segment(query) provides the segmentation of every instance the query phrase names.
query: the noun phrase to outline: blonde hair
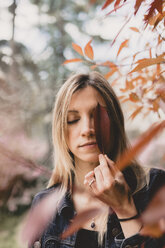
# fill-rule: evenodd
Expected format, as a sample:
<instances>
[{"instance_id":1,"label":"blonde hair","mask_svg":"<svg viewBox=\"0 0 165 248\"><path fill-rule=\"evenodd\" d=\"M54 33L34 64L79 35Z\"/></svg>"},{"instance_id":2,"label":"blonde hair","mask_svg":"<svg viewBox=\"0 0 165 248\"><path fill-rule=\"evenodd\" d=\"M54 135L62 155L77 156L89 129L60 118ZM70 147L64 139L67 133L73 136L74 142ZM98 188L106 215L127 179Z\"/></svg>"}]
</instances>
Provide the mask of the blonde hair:
<instances>
[{"instance_id":1,"label":"blonde hair","mask_svg":"<svg viewBox=\"0 0 165 248\"><path fill-rule=\"evenodd\" d=\"M71 99L72 95L78 90L82 89L88 86L94 87L100 94L103 98L107 106L107 108L111 117L111 133L112 133L110 150L111 158L115 162L117 158L128 146L128 144L125 132L123 112L122 111L117 97L112 88L108 82L100 73L94 71L87 74L76 74L71 76L62 86L57 94L53 113L52 134L54 150L54 168L48 186L49 187L59 182L61 186L62 197L68 189L68 186L71 190L72 186L73 176L75 168L74 167L74 160L73 156L70 151L66 141L67 121L67 117L68 109ZM127 169L125 175L129 182L129 176L132 181L132 172L134 171L136 178L136 185L133 186L132 192L138 191L142 187L144 176L143 170L135 161L130 164L129 169ZM105 222L101 231L100 229L101 236L101 240L103 239L103 235L105 231Z\"/></svg>"}]
</instances>

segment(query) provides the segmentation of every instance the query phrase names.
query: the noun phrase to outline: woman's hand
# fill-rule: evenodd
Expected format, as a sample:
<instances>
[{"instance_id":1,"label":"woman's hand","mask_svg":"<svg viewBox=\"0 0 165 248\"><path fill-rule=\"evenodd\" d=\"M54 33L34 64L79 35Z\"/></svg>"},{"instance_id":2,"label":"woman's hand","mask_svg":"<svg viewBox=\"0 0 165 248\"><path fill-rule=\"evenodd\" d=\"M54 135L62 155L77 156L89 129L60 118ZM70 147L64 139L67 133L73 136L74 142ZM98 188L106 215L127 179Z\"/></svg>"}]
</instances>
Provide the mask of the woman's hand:
<instances>
[{"instance_id":1,"label":"woman's hand","mask_svg":"<svg viewBox=\"0 0 165 248\"><path fill-rule=\"evenodd\" d=\"M106 155L100 154L99 156L99 160L100 164L92 171L88 173L85 177L84 183L92 192L98 199L107 204L113 209L119 218L125 218L133 216L137 212L132 198L130 194L130 190L129 187L126 182L122 173L115 165L113 161L109 159Z\"/></svg>"}]
</instances>

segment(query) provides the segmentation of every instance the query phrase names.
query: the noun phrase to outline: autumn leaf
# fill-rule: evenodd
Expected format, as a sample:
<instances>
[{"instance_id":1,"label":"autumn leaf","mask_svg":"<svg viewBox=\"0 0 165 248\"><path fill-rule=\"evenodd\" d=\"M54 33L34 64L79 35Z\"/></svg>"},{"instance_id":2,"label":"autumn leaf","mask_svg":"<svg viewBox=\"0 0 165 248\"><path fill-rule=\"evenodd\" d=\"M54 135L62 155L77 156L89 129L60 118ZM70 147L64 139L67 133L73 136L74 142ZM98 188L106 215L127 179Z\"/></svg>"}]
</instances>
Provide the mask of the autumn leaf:
<instances>
[{"instance_id":1,"label":"autumn leaf","mask_svg":"<svg viewBox=\"0 0 165 248\"><path fill-rule=\"evenodd\" d=\"M139 32L139 29L135 27L130 27L130 29L136 32Z\"/></svg>"},{"instance_id":2,"label":"autumn leaf","mask_svg":"<svg viewBox=\"0 0 165 248\"><path fill-rule=\"evenodd\" d=\"M123 4L115 8L106 14L106 16L107 16L113 13L114 12L115 12L120 8L121 8L127 4L127 3L124 2Z\"/></svg>"},{"instance_id":3,"label":"autumn leaf","mask_svg":"<svg viewBox=\"0 0 165 248\"><path fill-rule=\"evenodd\" d=\"M137 94L135 93L130 93L129 96L130 101L134 102L138 102L139 100L139 98Z\"/></svg>"},{"instance_id":4,"label":"autumn leaf","mask_svg":"<svg viewBox=\"0 0 165 248\"><path fill-rule=\"evenodd\" d=\"M114 8L117 9L121 1L122 0L116 0L115 5L114 3Z\"/></svg>"},{"instance_id":5,"label":"autumn leaf","mask_svg":"<svg viewBox=\"0 0 165 248\"><path fill-rule=\"evenodd\" d=\"M83 60L79 58L75 58L73 59L65 60L63 64L64 65L69 63L78 62L82 62Z\"/></svg>"},{"instance_id":6,"label":"autumn leaf","mask_svg":"<svg viewBox=\"0 0 165 248\"><path fill-rule=\"evenodd\" d=\"M82 49L80 46L74 43L72 43L72 46L75 51L81 55L84 56Z\"/></svg>"},{"instance_id":7,"label":"autumn leaf","mask_svg":"<svg viewBox=\"0 0 165 248\"><path fill-rule=\"evenodd\" d=\"M142 214L140 218L140 220L143 223L144 227L141 231L141 234L144 235L156 237L160 237L165 231L165 186L162 186L156 193L149 204L145 211ZM162 182L162 184L165 184L165 182Z\"/></svg>"},{"instance_id":8,"label":"autumn leaf","mask_svg":"<svg viewBox=\"0 0 165 248\"><path fill-rule=\"evenodd\" d=\"M165 186L163 186L158 190L149 204L146 210L142 213L141 218L142 222L145 224L153 224L158 222L161 218L165 218ZM163 183L165 184L165 182L162 182L163 185Z\"/></svg>"},{"instance_id":9,"label":"autumn leaf","mask_svg":"<svg viewBox=\"0 0 165 248\"><path fill-rule=\"evenodd\" d=\"M165 12L161 13L163 14L158 13L158 17L157 17L155 22L154 25L154 30L156 28L160 21L162 21L162 20L165 16Z\"/></svg>"},{"instance_id":10,"label":"autumn leaf","mask_svg":"<svg viewBox=\"0 0 165 248\"><path fill-rule=\"evenodd\" d=\"M104 4L102 8L102 10L108 7L114 0L107 0Z\"/></svg>"},{"instance_id":11,"label":"autumn leaf","mask_svg":"<svg viewBox=\"0 0 165 248\"><path fill-rule=\"evenodd\" d=\"M119 55L123 48L128 46L128 41L130 40L126 39L128 40L123 41L120 46L118 51L117 56Z\"/></svg>"},{"instance_id":12,"label":"autumn leaf","mask_svg":"<svg viewBox=\"0 0 165 248\"><path fill-rule=\"evenodd\" d=\"M61 191L56 189L56 191L54 191L47 196L40 200L36 205L32 207L27 216L24 222L23 227L21 231L22 240L25 242L28 242L28 244L33 244L40 236L45 229L47 225L57 211L58 202L61 194Z\"/></svg>"},{"instance_id":13,"label":"autumn leaf","mask_svg":"<svg viewBox=\"0 0 165 248\"><path fill-rule=\"evenodd\" d=\"M93 60L94 56L93 49L91 46L91 44L92 40L90 40L87 44L84 49L86 56L92 60Z\"/></svg>"},{"instance_id":14,"label":"autumn leaf","mask_svg":"<svg viewBox=\"0 0 165 248\"><path fill-rule=\"evenodd\" d=\"M164 232L161 230L159 223L154 223L156 224L149 225L145 225L140 232L141 235L144 236L149 236L155 238L160 238Z\"/></svg>"},{"instance_id":15,"label":"autumn leaf","mask_svg":"<svg viewBox=\"0 0 165 248\"><path fill-rule=\"evenodd\" d=\"M133 120L137 115L138 114L140 113L143 107L144 106L141 106L139 107L133 112L129 118Z\"/></svg>"},{"instance_id":16,"label":"autumn leaf","mask_svg":"<svg viewBox=\"0 0 165 248\"><path fill-rule=\"evenodd\" d=\"M108 72L108 73L104 75L105 79L107 79L113 75L117 70L118 69L112 69L112 70Z\"/></svg>"},{"instance_id":17,"label":"autumn leaf","mask_svg":"<svg viewBox=\"0 0 165 248\"><path fill-rule=\"evenodd\" d=\"M129 163L140 151L143 148L148 144L155 135L165 127L165 121L163 121L158 124L156 124L153 126L147 131L143 134L142 135L137 141L130 149L125 151L119 158L116 164L117 167L121 170L123 170Z\"/></svg>"},{"instance_id":18,"label":"autumn leaf","mask_svg":"<svg viewBox=\"0 0 165 248\"><path fill-rule=\"evenodd\" d=\"M148 13L145 17L144 19L148 24L148 22L150 19L154 14L156 10L160 13L162 14L162 12L163 0L154 0L151 4L149 10L148 8Z\"/></svg>"},{"instance_id":19,"label":"autumn leaf","mask_svg":"<svg viewBox=\"0 0 165 248\"><path fill-rule=\"evenodd\" d=\"M139 64L129 73L135 72L142 69L152 65L155 65L156 64L165 62L165 54L162 54L156 58L143 59L140 63L139 61Z\"/></svg>"},{"instance_id":20,"label":"autumn leaf","mask_svg":"<svg viewBox=\"0 0 165 248\"><path fill-rule=\"evenodd\" d=\"M135 13L135 16L138 11L141 5L144 0L136 0L136 1L134 8L135 10L134 15Z\"/></svg>"},{"instance_id":21,"label":"autumn leaf","mask_svg":"<svg viewBox=\"0 0 165 248\"><path fill-rule=\"evenodd\" d=\"M102 105L98 104L94 112L94 123L96 138L97 143L99 148L101 152L101 153L106 154L109 156L110 156L109 151L110 153L110 143L111 139L110 132L110 119L106 108L101 106Z\"/></svg>"}]
</instances>

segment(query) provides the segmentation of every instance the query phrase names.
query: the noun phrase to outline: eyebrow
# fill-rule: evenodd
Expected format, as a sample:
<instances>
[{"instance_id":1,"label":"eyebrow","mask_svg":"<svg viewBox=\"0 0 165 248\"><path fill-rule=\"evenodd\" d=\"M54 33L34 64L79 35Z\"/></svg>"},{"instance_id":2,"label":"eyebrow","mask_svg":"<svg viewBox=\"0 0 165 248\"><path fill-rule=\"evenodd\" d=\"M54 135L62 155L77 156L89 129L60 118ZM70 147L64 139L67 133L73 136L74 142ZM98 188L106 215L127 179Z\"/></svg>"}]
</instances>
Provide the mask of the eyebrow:
<instances>
[{"instance_id":1,"label":"eyebrow","mask_svg":"<svg viewBox=\"0 0 165 248\"><path fill-rule=\"evenodd\" d=\"M76 110L68 110L68 113L78 113L78 111Z\"/></svg>"}]
</instances>

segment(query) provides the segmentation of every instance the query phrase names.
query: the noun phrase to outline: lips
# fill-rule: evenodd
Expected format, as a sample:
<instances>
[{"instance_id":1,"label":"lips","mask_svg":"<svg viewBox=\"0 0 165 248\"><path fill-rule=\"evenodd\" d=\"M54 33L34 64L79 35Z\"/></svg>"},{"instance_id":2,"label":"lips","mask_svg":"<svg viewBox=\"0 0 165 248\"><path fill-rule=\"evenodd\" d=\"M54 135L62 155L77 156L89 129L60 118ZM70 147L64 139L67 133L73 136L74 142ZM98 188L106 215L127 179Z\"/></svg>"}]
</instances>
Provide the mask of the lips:
<instances>
[{"instance_id":1,"label":"lips","mask_svg":"<svg viewBox=\"0 0 165 248\"><path fill-rule=\"evenodd\" d=\"M79 146L82 147L92 145L96 145L97 144L96 141L92 141L94 142L88 142L81 145Z\"/></svg>"}]
</instances>

